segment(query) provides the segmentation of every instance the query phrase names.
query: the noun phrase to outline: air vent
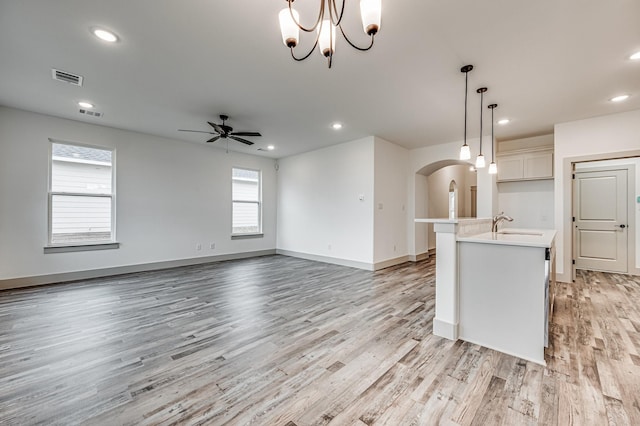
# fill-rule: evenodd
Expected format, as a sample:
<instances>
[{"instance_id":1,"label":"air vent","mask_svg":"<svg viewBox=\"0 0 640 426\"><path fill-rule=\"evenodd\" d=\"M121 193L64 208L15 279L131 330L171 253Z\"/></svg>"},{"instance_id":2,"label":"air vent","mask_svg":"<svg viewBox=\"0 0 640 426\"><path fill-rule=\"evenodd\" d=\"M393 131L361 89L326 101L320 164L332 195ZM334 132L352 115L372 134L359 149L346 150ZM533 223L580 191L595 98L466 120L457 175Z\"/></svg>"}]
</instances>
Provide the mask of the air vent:
<instances>
[{"instance_id":1,"label":"air vent","mask_svg":"<svg viewBox=\"0 0 640 426\"><path fill-rule=\"evenodd\" d=\"M82 86L83 81L83 77L78 75L73 74L68 72L55 69L52 69L52 78L55 80L67 83L78 86Z\"/></svg>"},{"instance_id":2,"label":"air vent","mask_svg":"<svg viewBox=\"0 0 640 426\"><path fill-rule=\"evenodd\" d=\"M89 110L85 109L79 109L79 113L82 114L99 118L103 116L103 113Z\"/></svg>"}]
</instances>

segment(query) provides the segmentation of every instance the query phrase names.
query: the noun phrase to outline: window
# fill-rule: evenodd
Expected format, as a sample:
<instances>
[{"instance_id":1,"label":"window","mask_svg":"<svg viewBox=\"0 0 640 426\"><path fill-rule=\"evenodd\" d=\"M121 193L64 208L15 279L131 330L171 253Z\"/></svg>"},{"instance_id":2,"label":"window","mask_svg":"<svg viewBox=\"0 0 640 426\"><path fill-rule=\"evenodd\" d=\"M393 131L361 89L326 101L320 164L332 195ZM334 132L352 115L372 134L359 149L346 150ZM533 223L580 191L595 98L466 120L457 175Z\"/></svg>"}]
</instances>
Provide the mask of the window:
<instances>
[{"instance_id":1,"label":"window","mask_svg":"<svg viewBox=\"0 0 640 426\"><path fill-rule=\"evenodd\" d=\"M95 148L52 141L49 185L49 245L67 246L74 245L111 243L115 241L114 204L114 177L113 166L114 154L112 150Z\"/></svg>"},{"instance_id":2,"label":"window","mask_svg":"<svg viewBox=\"0 0 640 426\"><path fill-rule=\"evenodd\" d=\"M232 200L233 204L232 221L232 235L238 235L257 234L261 233L261 180L260 171L236 168L232 168Z\"/></svg>"}]
</instances>

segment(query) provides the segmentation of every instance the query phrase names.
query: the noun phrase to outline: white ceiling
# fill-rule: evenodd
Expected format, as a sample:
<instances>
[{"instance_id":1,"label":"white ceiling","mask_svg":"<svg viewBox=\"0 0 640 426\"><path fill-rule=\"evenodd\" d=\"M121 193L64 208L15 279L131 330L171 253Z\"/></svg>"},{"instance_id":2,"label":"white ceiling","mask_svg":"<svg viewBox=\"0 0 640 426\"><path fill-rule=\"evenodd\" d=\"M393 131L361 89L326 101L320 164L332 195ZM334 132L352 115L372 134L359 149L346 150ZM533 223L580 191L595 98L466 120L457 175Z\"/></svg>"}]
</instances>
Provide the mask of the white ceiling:
<instances>
[{"instance_id":1,"label":"white ceiling","mask_svg":"<svg viewBox=\"0 0 640 426\"><path fill-rule=\"evenodd\" d=\"M468 63L476 67L469 75L470 137L478 136L479 98L474 89L486 85L485 105L497 102L496 119L509 116L511 124L495 127L498 140L551 133L553 124L640 108L640 61L630 61L627 56L640 50L640 0L383 0L382 27L371 52L356 52L339 37L331 71L317 51L306 62L294 62L280 38L277 14L287 3L282 0L0 0L0 104L62 117L204 144L207 135L177 132L179 128L209 130L206 121L217 121L218 114L227 113L235 130L260 131L263 135L252 148L233 142L230 149L272 157L282 157L374 134L408 149L463 139L464 75L458 69ZM365 44L355 0L347 2L346 26L357 40ZM53 67L85 76L83 88L52 80L50 71ZM119 34L120 42L109 45L90 35L90 26L103 26ZM79 115L76 101L89 99L104 116L98 119ZM317 1L299 0L295 4L307 24ZM621 92L633 95L625 102L617 104L606 101ZM329 125L336 120L345 124L341 131L333 131ZM270 144L278 147L272 152L256 151ZM313 42L303 36L301 48Z\"/></svg>"}]
</instances>

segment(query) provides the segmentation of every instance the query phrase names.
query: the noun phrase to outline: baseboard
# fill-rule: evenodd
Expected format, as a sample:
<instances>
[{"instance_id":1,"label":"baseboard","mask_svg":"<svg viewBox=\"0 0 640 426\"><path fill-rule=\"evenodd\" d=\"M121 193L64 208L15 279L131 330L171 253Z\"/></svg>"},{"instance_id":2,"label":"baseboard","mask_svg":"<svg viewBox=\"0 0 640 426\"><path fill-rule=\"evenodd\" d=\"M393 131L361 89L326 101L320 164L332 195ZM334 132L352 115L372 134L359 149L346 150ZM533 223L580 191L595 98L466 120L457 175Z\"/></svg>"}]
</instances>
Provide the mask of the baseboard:
<instances>
[{"instance_id":1,"label":"baseboard","mask_svg":"<svg viewBox=\"0 0 640 426\"><path fill-rule=\"evenodd\" d=\"M432 255L428 252L424 252L416 255L409 255L409 259L407 259L411 262L416 262L424 260L429 258Z\"/></svg>"},{"instance_id":2,"label":"baseboard","mask_svg":"<svg viewBox=\"0 0 640 426\"><path fill-rule=\"evenodd\" d=\"M450 340L458 340L458 325L434 318L433 321L433 333L434 335L446 338Z\"/></svg>"},{"instance_id":3,"label":"baseboard","mask_svg":"<svg viewBox=\"0 0 640 426\"><path fill-rule=\"evenodd\" d=\"M393 266L411 261L412 256L408 255L404 255L406 256L401 256L396 258L374 263L373 267L374 272L375 271Z\"/></svg>"},{"instance_id":4,"label":"baseboard","mask_svg":"<svg viewBox=\"0 0 640 426\"><path fill-rule=\"evenodd\" d=\"M361 269L372 271L374 270L375 265L370 263L355 261L344 259L299 252L287 250L280 249L276 249L276 254L316 261Z\"/></svg>"},{"instance_id":5,"label":"baseboard","mask_svg":"<svg viewBox=\"0 0 640 426\"><path fill-rule=\"evenodd\" d=\"M43 275L0 280L0 290L5 290L49 284L87 279L118 275L129 273L141 272L185 266L239 259L272 255L277 254L275 249L227 254L220 255L165 261L151 263L130 265L98 269Z\"/></svg>"},{"instance_id":6,"label":"baseboard","mask_svg":"<svg viewBox=\"0 0 640 426\"><path fill-rule=\"evenodd\" d=\"M556 276L556 281L559 282L568 283L572 283L573 281L572 276L571 278L571 273L557 273Z\"/></svg>"}]
</instances>

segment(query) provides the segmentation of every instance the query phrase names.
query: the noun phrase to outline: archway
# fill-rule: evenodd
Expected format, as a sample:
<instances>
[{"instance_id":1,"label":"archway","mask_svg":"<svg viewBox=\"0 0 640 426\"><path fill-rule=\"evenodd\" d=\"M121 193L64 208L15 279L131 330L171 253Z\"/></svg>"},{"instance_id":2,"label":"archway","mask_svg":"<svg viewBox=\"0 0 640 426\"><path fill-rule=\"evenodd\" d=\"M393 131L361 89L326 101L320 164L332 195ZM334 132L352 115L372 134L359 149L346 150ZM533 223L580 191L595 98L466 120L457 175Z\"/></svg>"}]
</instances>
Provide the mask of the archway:
<instances>
[{"instance_id":1,"label":"archway","mask_svg":"<svg viewBox=\"0 0 640 426\"><path fill-rule=\"evenodd\" d=\"M458 160L442 160L423 166L415 175L415 217L444 218L454 219L472 216L472 205L475 205L473 198L476 194L477 180L476 173L470 171L470 163ZM414 229L416 260L426 258L428 253L435 249L435 234L433 230L433 224L415 224Z\"/></svg>"}]
</instances>

